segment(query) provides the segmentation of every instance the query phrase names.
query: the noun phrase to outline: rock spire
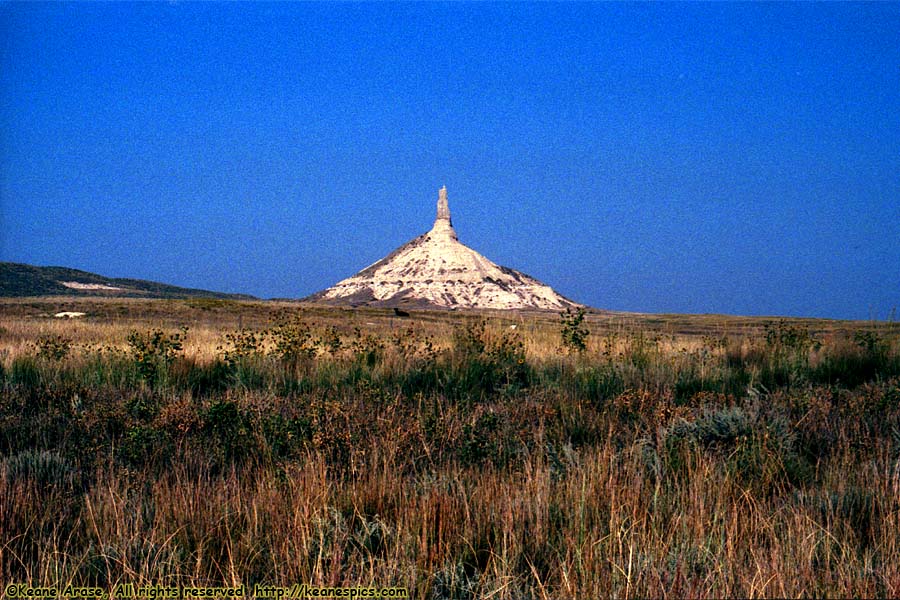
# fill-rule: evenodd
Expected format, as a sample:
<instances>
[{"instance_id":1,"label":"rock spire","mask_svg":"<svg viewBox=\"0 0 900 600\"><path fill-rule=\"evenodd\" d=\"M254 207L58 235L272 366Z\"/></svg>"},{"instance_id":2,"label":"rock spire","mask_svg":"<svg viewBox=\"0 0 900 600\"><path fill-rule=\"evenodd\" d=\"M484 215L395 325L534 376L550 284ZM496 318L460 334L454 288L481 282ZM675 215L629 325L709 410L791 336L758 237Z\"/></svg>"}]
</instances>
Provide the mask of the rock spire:
<instances>
[{"instance_id":1,"label":"rock spire","mask_svg":"<svg viewBox=\"0 0 900 600\"><path fill-rule=\"evenodd\" d=\"M446 219L447 221L451 221L450 213L448 203L446 186L443 186L439 191L439 196L437 206L437 219Z\"/></svg>"},{"instance_id":2,"label":"rock spire","mask_svg":"<svg viewBox=\"0 0 900 600\"><path fill-rule=\"evenodd\" d=\"M523 309L557 310L578 305L539 281L521 272L497 265L459 241L451 222L446 186L438 192L437 213L432 229L407 243L356 274L305 299L334 305L404 307Z\"/></svg>"},{"instance_id":3,"label":"rock spire","mask_svg":"<svg viewBox=\"0 0 900 600\"><path fill-rule=\"evenodd\" d=\"M453 229L448 202L446 185L439 190L439 195L437 205L437 213L433 228L429 233L438 236L448 236L455 240L457 238L455 230Z\"/></svg>"}]
</instances>

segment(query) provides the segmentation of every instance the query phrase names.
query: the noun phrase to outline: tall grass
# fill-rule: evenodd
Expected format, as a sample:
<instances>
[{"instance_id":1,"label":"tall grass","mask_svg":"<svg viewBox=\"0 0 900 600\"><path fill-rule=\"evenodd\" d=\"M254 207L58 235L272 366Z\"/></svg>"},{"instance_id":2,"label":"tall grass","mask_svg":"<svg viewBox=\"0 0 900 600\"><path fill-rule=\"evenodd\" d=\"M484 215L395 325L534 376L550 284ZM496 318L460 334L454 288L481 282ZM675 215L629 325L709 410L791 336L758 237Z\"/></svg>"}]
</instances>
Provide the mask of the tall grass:
<instances>
[{"instance_id":1,"label":"tall grass","mask_svg":"<svg viewBox=\"0 0 900 600\"><path fill-rule=\"evenodd\" d=\"M18 322L7 330L0 410L0 581L112 586L121 583L188 585L255 583L402 586L421 598L694 597L753 596L896 596L900 594L900 361L894 333L870 328L824 338L783 321L727 335L674 335L655 330L594 327L580 352L562 352L565 338L549 334L546 323L472 319L376 328L349 327L331 317L280 318L248 328L208 323L185 332L153 320L128 328L79 324L80 334Z\"/></svg>"}]
</instances>

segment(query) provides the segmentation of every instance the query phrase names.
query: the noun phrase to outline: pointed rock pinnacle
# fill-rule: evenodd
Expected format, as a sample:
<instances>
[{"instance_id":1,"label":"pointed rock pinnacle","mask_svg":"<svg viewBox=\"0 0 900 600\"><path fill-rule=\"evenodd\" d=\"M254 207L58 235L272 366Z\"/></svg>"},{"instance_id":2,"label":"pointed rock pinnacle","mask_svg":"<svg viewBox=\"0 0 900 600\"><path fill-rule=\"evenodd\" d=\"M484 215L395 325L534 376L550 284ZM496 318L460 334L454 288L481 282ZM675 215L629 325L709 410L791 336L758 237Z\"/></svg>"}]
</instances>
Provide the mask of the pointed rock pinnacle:
<instances>
[{"instance_id":1,"label":"pointed rock pinnacle","mask_svg":"<svg viewBox=\"0 0 900 600\"><path fill-rule=\"evenodd\" d=\"M453 239L457 239L456 233L452 225L448 203L446 185L439 190L439 196L437 204L437 215L431 233L443 235L447 235Z\"/></svg>"},{"instance_id":2,"label":"pointed rock pinnacle","mask_svg":"<svg viewBox=\"0 0 900 600\"><path fill-rule=\"evenodd\" d=\"M414 307L500 309L525 309L558 310L579 305L560 295L547 285L519 271L498 265L459 241L451 223L446 186L439 190L436 219L431 230L411 240L376 262L331 287L309 296L308 301L335 305L399 307Z\"/></svg>"},{"instance_id":3,"label":"pointed rock pinnacle","mask_svg":"<svg viewBox=\"0 0 900 600\"><path fill-rule=\"evenodd\" d=\"M437 219L445 219L450 221L450 214L447 197L447 190L445 185L439 191L439 197L437 207Z\"/></svg>"}]
</instances>

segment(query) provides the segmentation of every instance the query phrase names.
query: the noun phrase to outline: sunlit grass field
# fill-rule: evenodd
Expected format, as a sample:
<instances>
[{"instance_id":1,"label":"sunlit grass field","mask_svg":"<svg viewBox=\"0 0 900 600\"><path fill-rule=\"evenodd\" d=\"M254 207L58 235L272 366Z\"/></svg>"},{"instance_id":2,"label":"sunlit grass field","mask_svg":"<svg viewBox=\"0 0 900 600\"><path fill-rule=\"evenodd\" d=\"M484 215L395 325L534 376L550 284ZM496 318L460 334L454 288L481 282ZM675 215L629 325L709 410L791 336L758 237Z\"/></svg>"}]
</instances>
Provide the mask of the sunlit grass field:
<instances>
[{"instance_id":1,"label":"sunlit grass field","mask_svg":"<svg viewBox=\"0 0 900 600\"><path fill-rule=\"evenodd\" d=\"M207 300L49 299L0 300L0 582L113 587L120 582L185 586L248 584L404 587L416 598L726 597L900 597L900 325L791 319L589 313L581 323L572 315L421 311L403 319L386 310L322 308L289 303ZM51 315L64 309L88 313L82 319L55 319Z\"/></svg>"}]
</instances>

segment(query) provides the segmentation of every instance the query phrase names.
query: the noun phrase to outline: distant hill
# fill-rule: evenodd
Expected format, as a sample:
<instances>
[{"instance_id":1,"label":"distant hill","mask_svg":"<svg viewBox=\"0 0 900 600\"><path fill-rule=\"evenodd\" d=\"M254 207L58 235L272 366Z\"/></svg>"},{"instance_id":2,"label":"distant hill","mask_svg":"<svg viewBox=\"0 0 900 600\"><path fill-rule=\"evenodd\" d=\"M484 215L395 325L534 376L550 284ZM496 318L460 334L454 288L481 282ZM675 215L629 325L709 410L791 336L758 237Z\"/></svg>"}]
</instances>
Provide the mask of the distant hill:
<instances>
[{"instance_id":1,"label":"distant hill","mask_svg":"<svg viewBox=\"0 0 900 600\"><path fill-rule=\"evenodd\" d=\"M0 297L53 296L59 295L70 296L87 296L149 298L181 298L202 297L228 299L256 299L252 295L230 294L205 290L186 288L150 281L122 278L111 278L89 272L63 267L40 267L18 263L0 262Z\"/></svg>"}]
</instances>

